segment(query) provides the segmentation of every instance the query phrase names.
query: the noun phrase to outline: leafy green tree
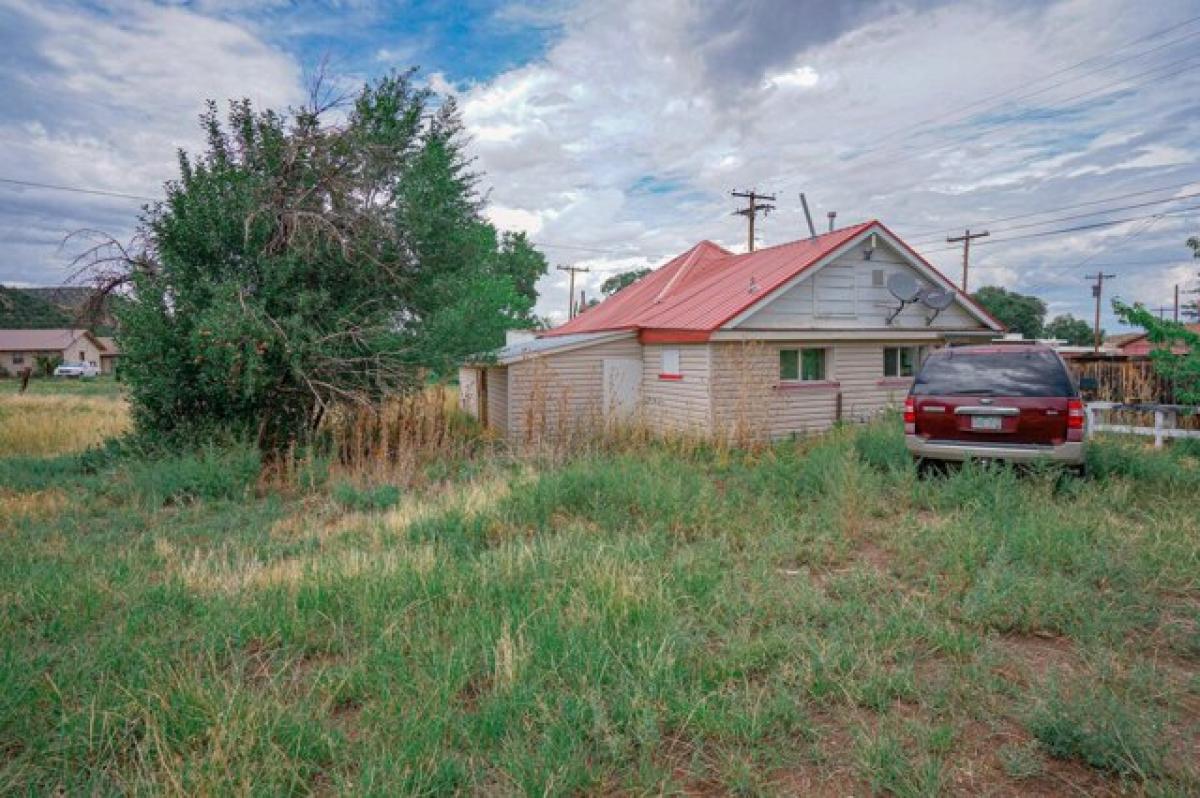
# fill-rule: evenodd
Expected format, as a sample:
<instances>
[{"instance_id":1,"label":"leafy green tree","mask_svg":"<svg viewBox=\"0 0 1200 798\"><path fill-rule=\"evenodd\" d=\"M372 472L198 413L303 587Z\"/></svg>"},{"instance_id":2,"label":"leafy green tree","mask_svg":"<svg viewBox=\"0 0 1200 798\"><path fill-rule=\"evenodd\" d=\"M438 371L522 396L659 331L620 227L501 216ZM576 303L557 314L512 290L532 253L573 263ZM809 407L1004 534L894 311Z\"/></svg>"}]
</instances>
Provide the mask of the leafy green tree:
<instances>
[{"instance_id":1,"label":"leafy green tree","mask_svg":"<svg viewBox=\"0 0 1200 798\"><path fill-rule=\"evenodd\" d=\"M1070 314L1057 316L1045 325L1044 332L1045 337L1063 340L1074 346L1084 346L1093 344L1095 339L1092 326L1082 319L1078 319ZM1101 339L1105 333L1101 329Z\"/></svg>"},{"instance_id":2,"label":"leafy green tree","mask_svg":"<svg viewBox=\"0 0 1200 798\"><path fill-rule=\"evenodd\" d=\"M651 269L647 268L641 268L619 273L607 278L601 285L600 290L607 297L619 291L650 273Z\"/></svg>"},{"instance_id":3,"label":"leafy green tree","mask_svg":"<svg viewBox=\"0 0 1200 798\"><path fill-rule=\"evenodd\" d=\"M1200 320L1200 296L1196 298L1181 303L1180 311L1184 317L1193 320ZM1186 243L1193 251L1193 257L1200 260L1200 237L1193 236L1188 239ZM1193 289L1189 292L1194 296L1200 294L1200 289Z\"/></svg>"},{"instance_id":4,"label":"leafy green tree","mask_svg":"<svg viewBox=\"0 0 1200 798\"><path fill-rule=\"evenodd\" d=\"M321 109L305 108L286 114L254 110L248 101L233 102L224 124L211 103L201 122L208 142L201 156L179 155L179 177L166 185L166 199L144 212L137 248L121 248L110 240L86 253L105 293L124 289L130 298L119 306L124 373L139 430L158 436L202 437L217 430L250 434L265 448L275 448L313 428L331 404L413 389L428 370L445 373L462 356L501 345L506 328L532 325L536 278L546 271L545 261L522 235L500 234L481 217L482 203L462 145L461 124L456 106L415 85L411 71L365 85L340 125L323 125Z\"/></svg>"},{"instance_id":5,"label":"leafy green tree","mask_svg":"<svg viewBox=\"0 0 1200 798\"><path fill-rule=\"evenodd\" d=\"M1200 404L1200 335L1181 323L1159 319L1140 304L1128 305L1118 300L1113 300L1113 307L1118 317L1128 324L1143 327L1147 332L1149 341L1155 345L1150 352L1150 357L1156 371L1173 384L1177 401L1186 404ZM1186 354L1175 353L1174 348L1186 348Z\"/></svg>"},{"instance_id":6,"label":"leafy green tree","mask_svg":"<svg viewBox=\"0 0 1200 798\"><path fill-rule=\"evenodd\" d=\"M1034 296L1011 292L1003 288L994 286L986 286L977 290L972 297L992 315L1000 321L1012 332L1019 332L1027 338L1041 337L1047 308L1042 300Z\"/></svg>"}]
</instances>

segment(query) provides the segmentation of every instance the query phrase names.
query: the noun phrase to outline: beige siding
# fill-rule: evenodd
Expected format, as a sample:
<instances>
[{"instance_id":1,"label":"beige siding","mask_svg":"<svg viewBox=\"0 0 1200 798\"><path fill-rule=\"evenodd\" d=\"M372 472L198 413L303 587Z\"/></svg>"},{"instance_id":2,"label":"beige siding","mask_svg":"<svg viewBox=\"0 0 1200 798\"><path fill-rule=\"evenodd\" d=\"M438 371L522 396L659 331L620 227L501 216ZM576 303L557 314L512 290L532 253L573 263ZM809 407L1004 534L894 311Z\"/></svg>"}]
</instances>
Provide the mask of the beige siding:
<instances>
[{"instance_id":1,"label":"beige siding","mask_svg":"<svg viewBox=\"0 0 1200 798\"><path fill-rule=\"evenodd\" d=\"M630 337L579 348L556 354L548 354L512 364L509 368L510 381L509 438L519 443L532 443L548 438L560 437L602 422L604 389L603 382L603 362L605 358L623 358L642 359L641 346L635 338Z\"/></svg>"},{"instance_id":2,"label":"beige siding","mask_svg":"<svg viewBox=\"0 0 1200 798\"><path fill-rule=\"evenodd\" d=\"M507 434L510 428L509 419L509 367L501 366L486 368L486 391L488 426L503 434Z\"/></svg>"},{"instance_id":3,"label":"beige siding","mask_svg":"<svg viewBox=\"0 0 1200 798\"><path fill-rule=\"evenodd\" d=\"M101 352L87 337L81 337L72 342L69 346L61 350L27 350L22 352L10 351L0 352L0 367L15 375L27 366L37 370L37 357L56 357L69 362L78 362L82 351L84 361L99 366L101 365ZM22 363L14 362L14 356L20 356L24 359Z\"/></svg>"},{"instance_id":4,"label":"beige siding","mask_svg":"<svg viewBox=\"0 0 1200 798\"><path fill-rule=\"evenodd\" d=\"M464 366L459 369L459 387L458 394L460 410L474 418L478 419L481 415L479 398L480 368L472 366Z\"/></svg>"},{"instance_id":5,"label":"beige siding","mask_svg":"<svg viewBox=\"0 0 1200 798\"><path fill-rule=\"evenodd\" d=\"M707 434L711 429L710 376L710 346L706 344L685 344L672 346L649 345L643 346L642 413L644 422L653 430ZM679 351L680 372L681 380L660 379L663 349L675 349Z\"/></svg>"},{"instance_id":6,"label":"beige siding","mask_svg":"<svg viewBox=\"0 0 1200 798\"><path fill-rule=\"evenodd\" d=\"M841 397L841 420L865 422L889 406L901 403L907 392L908 380L885 379L883 373L883 350L885 346L905 345L901 342L852 342L827 344L827 385L781 385L778 376L779 349L810 347L813 343L757 342L724 342L711 344L711 376L714 428L719 435L746 440L821 432L832 426L839 417L838 401Z\"/></svg>"},{"instance_id":7,"label":"beige siding","mask_svg":"<svg viewBox=\"0 0 1200 798\"><path fill-rule=\"evenodd\" d=\"M866 421L888 408L902 405L912 379L885 378L883 371L883 351L886 346L914 346L918 343L891 342L855 343L837 344L836 363L836 375L843 398L843 418L848 421Z\"/></svg>"},{"instance_id":8,"label":"beige siding","mask_svg":"<svg viewBox=\"0 0 1200 798\"><path fill-rule=\"evenodd\" d=\"M930 326L925 326L928 309L919 303L909 306L889 325L885 322L890 308L898 305L886 288L886 279L895 272L908 272L923 286L933 285L906 262L900 254L881 242L870 260L864 260L862 246L849 251L782 293L737 325L741 329L872 329L888 330L909 329L984 329L983 325L957 303L940 313Z\"/></svg>"}]
</instances>

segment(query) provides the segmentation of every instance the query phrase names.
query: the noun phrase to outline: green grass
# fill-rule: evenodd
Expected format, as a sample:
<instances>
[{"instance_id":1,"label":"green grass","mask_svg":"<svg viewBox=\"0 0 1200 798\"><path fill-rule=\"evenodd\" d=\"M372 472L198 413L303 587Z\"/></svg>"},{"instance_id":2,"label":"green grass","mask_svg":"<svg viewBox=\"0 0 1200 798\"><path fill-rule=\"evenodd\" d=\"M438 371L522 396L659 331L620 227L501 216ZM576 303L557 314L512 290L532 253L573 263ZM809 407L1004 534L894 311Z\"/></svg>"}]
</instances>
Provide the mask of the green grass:
<instances>
[{"instance_id":1,"label":"green grass","mask_svg":"<svg viewBox=\"0 0 1200 798\"><path fill-rule=\"evenodd\" d=\"M32 377L26 389L26 395L42 396L64 395L69 396L82 396L108 398L120 398L124 392L124 386L111 375L102 375L95 378L83 379L72 378ZM15 377L0 378L0 394L17 394L20 387L20 379Z\"/></svg>"},{"instance_id":2,"label":"green grass","mask_svg":"<svg viewBox=\"0 0 1200 798\"><path fill-rule=\"evenodd\" d=\"M414 487L340 482L282 494L259 487L255 454L234 448L152 461L82 461L76 457L0 460L0 501L9 502L0 542L0 792L165 793L535 794L684 792L894 794L1096 791L1127 788L1177 795L1200 790L1194 755L1200 700L1200 515L1194 509L1200 469L1188 454L1102 441L1093 456L1097 480L970 468L920 482L892 421L748 454L651 447L578 453L564 462L517 461L496 450L431 474Z\"/></svg>"}]
</instances>

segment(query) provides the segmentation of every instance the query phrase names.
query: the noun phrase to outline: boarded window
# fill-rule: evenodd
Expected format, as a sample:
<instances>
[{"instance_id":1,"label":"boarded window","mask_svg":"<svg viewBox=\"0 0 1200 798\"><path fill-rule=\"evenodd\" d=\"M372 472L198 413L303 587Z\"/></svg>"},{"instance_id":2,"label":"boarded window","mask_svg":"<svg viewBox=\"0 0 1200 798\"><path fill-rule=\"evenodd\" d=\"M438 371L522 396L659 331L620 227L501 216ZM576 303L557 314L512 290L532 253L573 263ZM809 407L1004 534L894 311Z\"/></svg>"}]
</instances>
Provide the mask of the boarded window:
<instances>
[{"instance_id":1,"label":"boarded window","mask_svg":"<svg viewBox=\"0 0 1200 798\"><path fill-rule=\"evenodd\" d=\"M806 348L804 349L784 349L779 351L779 372L781 381L822 381L826 379L826 350L821 348Z\"/></svg>"},{"instance_id":2,"label":"boarded window","mask_svg":"<svg viewBox=\"0 0 1200 798\"><path fill-rule=\"evenodd\" d=\"M876 269L872 271L872 287L885 287L885 281L884 270L880 269Z\"/></svg>"},{"instance_id":3,"label":"boarded window","mask_svg":"<svg viewBox=\"0 0 1200 798\"><path fill-rule=\"evenodd\" d=\"M913 376L920 361L920 348L915 346L906 347L885 347L883 358L883 377L893 377L897 378Z\"/></svg>"},{"instance_id":4,"label":"boarded window","mask_svg":"<svg viewBox=\"0 0 1200 798\"><path fill-rule=\"evenodd\" d=\"M662 349L660 374L677 376L681 373L680 368L680 353L678 349Z\"/></svg>"}]
</instances>

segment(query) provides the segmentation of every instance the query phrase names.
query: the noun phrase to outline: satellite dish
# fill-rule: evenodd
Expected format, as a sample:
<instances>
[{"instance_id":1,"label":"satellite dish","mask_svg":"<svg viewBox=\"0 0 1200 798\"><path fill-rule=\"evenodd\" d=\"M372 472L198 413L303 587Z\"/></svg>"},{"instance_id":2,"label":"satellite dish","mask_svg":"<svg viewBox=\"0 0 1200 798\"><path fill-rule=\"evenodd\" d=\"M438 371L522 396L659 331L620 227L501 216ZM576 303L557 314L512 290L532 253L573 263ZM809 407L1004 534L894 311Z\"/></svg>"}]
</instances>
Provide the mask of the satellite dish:
<instances>
[{"instance_id":1,"label":"satellite dish","mask_svg":"<svg viewBox=\"0 0 1200 798\"><path fill-rule=\"evenodd\" d=\"M954 293L949 291L937 289L931 289L923 293L921 300L926 306L934 310L939 311L944 310L950 306L954 300Z\"/></svg>"},{"instance_id":2,"label":"satellite dish","mask_svg":"<svg viewBox=\"0 0 1200 798\"><path fill-rule=\"evenodd\" d=\"M886 282L887 290L898 300L903 303L909 303L915 301L921 292L921 288L916 279L909 274L902 272L897 272L890 275Z\"/></svg>"}]
</instances>

